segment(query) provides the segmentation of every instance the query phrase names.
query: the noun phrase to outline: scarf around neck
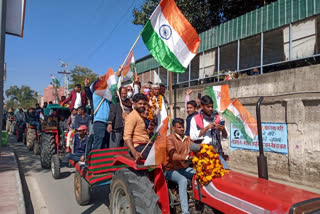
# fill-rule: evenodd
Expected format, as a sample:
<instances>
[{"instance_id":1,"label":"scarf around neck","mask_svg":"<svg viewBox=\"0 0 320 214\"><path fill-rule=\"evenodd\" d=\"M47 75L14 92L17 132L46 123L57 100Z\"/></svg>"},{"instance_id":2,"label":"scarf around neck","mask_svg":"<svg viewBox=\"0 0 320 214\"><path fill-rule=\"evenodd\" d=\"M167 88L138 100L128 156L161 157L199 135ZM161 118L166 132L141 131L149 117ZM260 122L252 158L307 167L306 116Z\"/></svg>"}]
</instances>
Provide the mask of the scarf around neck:
<instances>
[{"instance_id":1,"label":"scarf around neck","mask_svg":"<svg viewBox=\"0 0 320 214\"><path fill-rule=\"evenodd\" d=\"M209 116L206 115L203 111L202 109L200 112L200 113L203 117L204 119L211 123L211 122L215 122L216 121L216 117L217 113L216 111L213 111L211 115Z\"/></svg>"}]
</instances>

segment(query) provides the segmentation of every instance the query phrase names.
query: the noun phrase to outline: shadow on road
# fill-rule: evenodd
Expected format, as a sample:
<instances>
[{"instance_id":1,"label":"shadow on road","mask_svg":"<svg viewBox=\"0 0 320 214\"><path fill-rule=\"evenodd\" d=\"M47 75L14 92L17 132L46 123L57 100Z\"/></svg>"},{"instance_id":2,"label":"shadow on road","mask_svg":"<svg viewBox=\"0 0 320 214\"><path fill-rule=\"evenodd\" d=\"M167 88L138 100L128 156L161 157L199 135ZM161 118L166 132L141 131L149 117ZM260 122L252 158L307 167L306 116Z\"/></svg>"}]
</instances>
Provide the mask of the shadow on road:
<instances>
[{"instance_id":1,"label":"shadow on road","mask_svg":"<svg viewBox=\"0 0 320 214\"><path fill-rule=\"evenodd\" d=\"M107 207L109 207L109 201L110 185L105 185L101 186L93 187L91 193L91 197L90 204L92 205L80 214L89 214L94 213L96 209L97 209L102 205L104 204Z\"/></svg>"}]
</instances>

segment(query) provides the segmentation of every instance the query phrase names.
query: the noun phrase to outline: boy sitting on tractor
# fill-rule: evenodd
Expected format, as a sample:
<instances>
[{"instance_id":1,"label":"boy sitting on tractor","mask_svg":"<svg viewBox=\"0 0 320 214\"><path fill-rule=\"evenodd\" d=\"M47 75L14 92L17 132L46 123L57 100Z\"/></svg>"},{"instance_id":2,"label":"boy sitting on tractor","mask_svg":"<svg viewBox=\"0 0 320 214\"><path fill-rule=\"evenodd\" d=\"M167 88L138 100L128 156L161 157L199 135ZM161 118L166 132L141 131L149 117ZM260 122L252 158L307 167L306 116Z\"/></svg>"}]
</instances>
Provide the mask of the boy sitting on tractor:
<instances>
[{"instance_id":1,"label":"boy sitting on tractor","mask_svg":"<svg viewBox=\"0 0 320 214\"><path fill-rule=\"evenodd\" d=\"M77 129L77 133L74 136L73 141L73 145L74 151L71 155L71 153L67 153L66 156L67 159L70 159L76 162L80 162L78 161L84 162L87 148L88 140L89 139L87 133L87 126L83 125L82 125Z\"/></svg>"}]
</instances>

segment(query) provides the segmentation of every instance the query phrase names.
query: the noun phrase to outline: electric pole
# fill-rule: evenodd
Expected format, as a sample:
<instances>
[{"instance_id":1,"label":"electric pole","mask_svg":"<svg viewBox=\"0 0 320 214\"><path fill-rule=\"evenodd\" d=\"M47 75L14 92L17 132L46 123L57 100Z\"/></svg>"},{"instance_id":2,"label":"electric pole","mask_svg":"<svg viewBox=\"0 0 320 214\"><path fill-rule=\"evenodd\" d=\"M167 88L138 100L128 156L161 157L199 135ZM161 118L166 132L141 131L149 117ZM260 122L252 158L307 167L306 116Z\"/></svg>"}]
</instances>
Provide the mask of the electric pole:
<instances>
[{"instance_id":1,"label":"electric pole","mask_svg":"<svg viewBox=\"0 0 320 214\"><path fill-rule=\"evenodd\" d=\"M66 63L61 60L59 60L60 63L64 70L57 73L62 74L64 74L64 94L67 98L68 94L68 75L72 74L68 71L68 66L70 65Z\"/></svg>"}]
</instances>

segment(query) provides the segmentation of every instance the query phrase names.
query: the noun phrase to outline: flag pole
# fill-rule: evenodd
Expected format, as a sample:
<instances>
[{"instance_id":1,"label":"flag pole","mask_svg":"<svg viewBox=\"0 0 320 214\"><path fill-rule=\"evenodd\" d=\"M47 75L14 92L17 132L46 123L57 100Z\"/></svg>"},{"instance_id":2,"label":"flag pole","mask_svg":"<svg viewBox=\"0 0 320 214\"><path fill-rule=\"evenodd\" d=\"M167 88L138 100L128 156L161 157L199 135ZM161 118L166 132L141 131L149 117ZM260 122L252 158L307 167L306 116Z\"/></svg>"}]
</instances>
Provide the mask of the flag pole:
<instances>
[{"instance_id":1,"label":"flag pole","mask_svg":"<svg viewBox=\"0 0 320 214\"><path fill-rule=\"evenodd\" d=\"M126 62L131 52L136 45L141 36L141 32L136 39L130 50L127 55L120 68L121 69L120 72L121 74L124 65ZM99 104L95 111L94 110L94 115L95 115L101 106L103 102L106 99L104 98L103 97ZM118 94L119 98L121 97ZM120 100L121 105L122 107L122 104ZM117 81L120 81L121 77L120 79ZM122 108L123 110L123 107Z\"/></svg>"},{"instance_id":2,"label":"flag pole","mask_svg":"<svg viewBox=\"0 0 320 214\"><path fill-rule=\"evenodd\" d=\"M172 81L172 72L168 71L169 73L169 95L170 111L170 115L171 119L172 119L174 115L173 112L173 96ZM171 125L170 128L170 132L172 128L172 127Z\"/></svg>"}]
</instances>

